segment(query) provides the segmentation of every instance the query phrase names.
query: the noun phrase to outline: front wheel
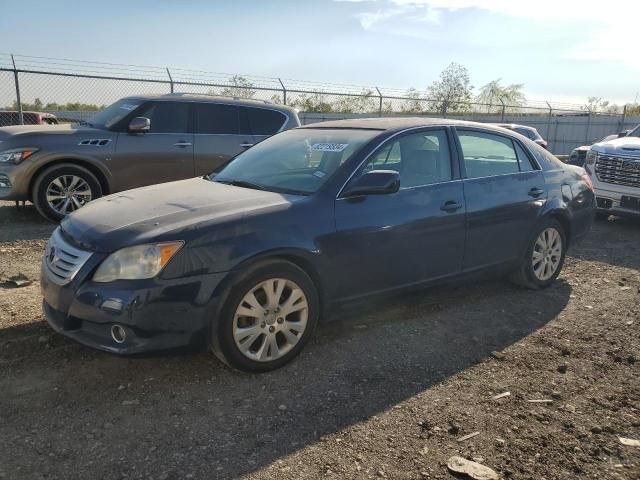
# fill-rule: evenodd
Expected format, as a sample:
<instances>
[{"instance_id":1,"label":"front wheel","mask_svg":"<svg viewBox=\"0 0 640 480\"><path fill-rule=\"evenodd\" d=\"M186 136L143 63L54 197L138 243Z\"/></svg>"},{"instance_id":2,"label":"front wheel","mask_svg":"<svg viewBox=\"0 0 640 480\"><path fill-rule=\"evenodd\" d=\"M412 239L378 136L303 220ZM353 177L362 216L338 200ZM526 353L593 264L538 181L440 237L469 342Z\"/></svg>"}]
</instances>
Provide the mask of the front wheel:
<instances>
[{"instance_id":1,"label":"front wheel","mask_svg":"<svg viewBox=\"0 0 640 480\"><path fill-rule=\"evenodd\" d=\"M291 360L300 352L314 330L319 314L319 304L317 291L313 282L305 272L291 263L282 261L270 261L255 266L245 273L243 277L231 290L223 307L212 342L214 354L230 366L240 370L254 372L264 372L279 368Z\"/></svg>"},{"instance_id":2,"label":"front wheel","mask_svg":"<svg viewBox=\"0 0 640 480\"><path fill-rule=\"evenodd\" d=\"M546 288L554 282L560 273L564 262L567 244L565 231L561 224L555 219L547 219L538 226L533 235L520 265L510 278L514 283L527 288L535 289Z\"/></svg>"},{"instance_id":3,"label":"front wheel","mask_svg":"<svg viewBox=\"0 0 640 480\"><path fill-rule=\"evenodd\" d=\"M50 220L56 222L95 199L102 195L102 190L98 179L87 169L78 165L70 164L59 164L47 169L38 176L34 183L33 192L33 202L40 214Z\"/></svg>"}]
</instances>

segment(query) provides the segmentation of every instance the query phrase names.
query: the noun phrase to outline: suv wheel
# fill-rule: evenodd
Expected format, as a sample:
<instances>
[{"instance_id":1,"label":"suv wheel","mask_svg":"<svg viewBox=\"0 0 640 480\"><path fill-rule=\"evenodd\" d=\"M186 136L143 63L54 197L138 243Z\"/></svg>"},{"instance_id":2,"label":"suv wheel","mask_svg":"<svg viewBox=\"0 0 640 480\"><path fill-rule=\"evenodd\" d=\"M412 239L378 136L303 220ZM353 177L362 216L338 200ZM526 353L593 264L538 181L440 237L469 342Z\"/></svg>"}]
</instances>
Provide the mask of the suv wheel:
<instances>
[{"instance_id":1,"label":"suv wheel","mask_svg":"<svg viewBox=\"0 0 640 480\"><path fill-rule=\"evenodd\" d=\"M39 175L34 184L33 193L33 201L39 213L46 218L55 222L59 221L67 215L87 204L88 202L101 196L102 190L99 181L90 171L83 167L71 164L60 164L47 169Z\"/></svg>"},{"instance_id":2,"label":"suv wheel","mask_svg":"<svg viewBox=\"0 0 640 480\"><path fill-rule=\"evenodd\" d=\"M312 281L306 273L293 264L282 261L272 261L255 265L232 289L222 309L222 313L213 340L213 352L222 360L230 366L240 370L254 372L265 372L281 367L295 357L302 349L313 332L319 316L319 305L317 291Z\"/></svg>"},{"instance_id":3,"label":"suv wheel","mask_svg":"<svg viewBox=\"0 0 640 480\"><path fill-rule=\"evenodd\" d=\"M510 278L513 282L524 287L534 289L546 288L554 282L560 273L564 262L566 250L566 235L561 224L556 219L546 219L538 226L533 235L520 265Z\"/></svg>"}]
</instances>

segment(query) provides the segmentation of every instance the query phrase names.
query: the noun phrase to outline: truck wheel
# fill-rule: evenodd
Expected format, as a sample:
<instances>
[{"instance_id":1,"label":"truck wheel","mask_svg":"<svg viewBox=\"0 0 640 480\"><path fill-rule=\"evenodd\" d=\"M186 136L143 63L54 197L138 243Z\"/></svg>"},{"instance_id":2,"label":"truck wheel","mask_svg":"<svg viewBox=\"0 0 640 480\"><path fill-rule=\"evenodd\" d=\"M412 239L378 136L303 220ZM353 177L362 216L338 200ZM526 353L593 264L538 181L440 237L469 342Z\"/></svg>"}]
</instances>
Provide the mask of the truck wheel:
<instances>
[{"instance_id":1,"label":"truck wheel","mask_svg":"<svg viewBox=\"0 0 640 480\"><path fill-rule=\"evenodd\" d=\"M39 213L50 221L57 222L69 214L85 205L90 201L102 196L102 190L98 179L86 168L72 164L57 164L43 171L35 181L33 189L33 202Z\"/></svg>"},{"instance_id":2,"label":"truck wheel","mask_svg":"<svg viewBox=\"0 0 640 480\"><path fill-rule=\"evenodd\" d=\"M560 273L564 262L567 245L566 234L561 224L553 218L549 218L540 223L532 236L524 256L519 266L510 277L510 281L526 288L535 289L546 288L554 282Z\"/></svg>"}]
</instances>

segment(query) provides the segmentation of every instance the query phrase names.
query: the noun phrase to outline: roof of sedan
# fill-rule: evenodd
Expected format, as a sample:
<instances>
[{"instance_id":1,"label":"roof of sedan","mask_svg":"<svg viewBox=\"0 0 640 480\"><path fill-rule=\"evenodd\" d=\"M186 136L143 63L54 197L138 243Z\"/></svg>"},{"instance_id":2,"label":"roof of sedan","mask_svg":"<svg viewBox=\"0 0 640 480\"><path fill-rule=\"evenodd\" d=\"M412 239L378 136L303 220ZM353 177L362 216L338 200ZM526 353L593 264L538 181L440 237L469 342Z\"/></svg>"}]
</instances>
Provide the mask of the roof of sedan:
<instances>
[{"instance_id":1,"label":"roof of sedan","mask_svg":"<svg viewBox=\"0 0 640 480\"><path fill-rule=\"evenodd\" d=\"M401 130L423 126L458 126L479 127L497 131L504 132L504 129L493 125L484 123L440 118L410 117L380 117L376 118L363 118L340 120L332 120L316 123L308 124L300 128L330 128L371 129L384 131L391 130Z\"/></svg>"}]
</instances>

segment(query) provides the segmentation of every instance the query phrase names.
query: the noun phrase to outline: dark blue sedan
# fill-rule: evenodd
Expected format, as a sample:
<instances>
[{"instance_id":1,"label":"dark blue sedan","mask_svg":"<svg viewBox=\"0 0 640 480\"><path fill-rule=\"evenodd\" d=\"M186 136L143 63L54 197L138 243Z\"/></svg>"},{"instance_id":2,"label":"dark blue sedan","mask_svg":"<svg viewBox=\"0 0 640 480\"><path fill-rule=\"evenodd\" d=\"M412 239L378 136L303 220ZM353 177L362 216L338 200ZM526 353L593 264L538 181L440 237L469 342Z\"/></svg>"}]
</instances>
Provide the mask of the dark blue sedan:
<instances>
[{"instance_id":1,"label":"dark blue sedan","mask_svg":"<svg viewBox=\"0 0 640 480\"><path fill-rule=\"evenodd\" d=\"M498 127L439 119L386 118L326 122L283 132L253 147L210 176L152 186L115 194L95 201L64 219L49 241L43 260L41 280L46 318L55 330L84 344L121 355L193 345L206 346L230 366L249 371L267 371L283 365L300 352L325 312L337 303L433 283L472 272L489 269L506 274L518 284L534 289L547 287L559 276L567 248L589 231L594 215L594 193L583 168L566 165L525 137Z\"/></svg>"}]
</instances>

